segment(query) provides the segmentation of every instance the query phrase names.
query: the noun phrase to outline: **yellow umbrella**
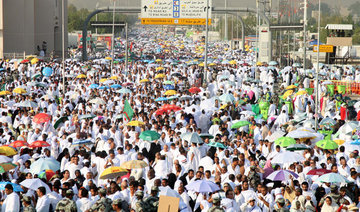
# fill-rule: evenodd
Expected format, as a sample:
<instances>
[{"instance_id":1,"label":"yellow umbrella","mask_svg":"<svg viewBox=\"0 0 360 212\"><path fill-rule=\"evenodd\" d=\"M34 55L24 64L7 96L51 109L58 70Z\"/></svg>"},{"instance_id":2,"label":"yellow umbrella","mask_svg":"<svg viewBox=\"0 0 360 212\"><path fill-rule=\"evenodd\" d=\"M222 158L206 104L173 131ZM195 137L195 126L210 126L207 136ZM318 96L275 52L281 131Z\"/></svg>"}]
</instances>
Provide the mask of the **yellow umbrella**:
<instances>
[{"instance_id":1,"label":"yellow umbrella","mask_svg":"<svg viewBox=\"0 0 360 212\"><path fill-rule=\"evenodd\" d=\"M109 79L107 78L102 78L101 80L100 78L100 83L103 83L107 81Z\"/></svg>"},{"instance_id":2,"label":"yellow umbrella","mask_svg":"<svg viewBox=\"0 0 360 212\"><path fill-rule=\"evenodd\" d=\"M286 99L287 98L295 92L293 90L289 90L285 92L283 96L283 99Z\"/></svg>"},{"instance_id":3,"label":"yellow umbrella","mask_svg":"<svg viewBox=\"0 0 360 212\"><path fill-rule=\"evenodd\" d=\"M25 59L29 60L33 60L32 59L37 57L37 55L27 55Z\"/></svg>"},{"instance_id":4,"label":"yellow umbrella","mask_svg":"<svg viewBox=\"0 0 360 212\"><path fill-rule=\"evenodd\" d=\"M106 169L101 173L100 178L101 179L112 179L117 178L117 177L126 175L128 172L128 170L120 167L112 166L114 167L110 167Z\"/></svg>"},{"instance_id":5,"label":"yellow umbrella","mask_svg":"<svg viewBox=\"0 0 360 212\"><path fill-rule=\"evenodd\" d=\"M216 66L216 64L214 63L210 63L209 66Z\"/></svg>"},{"instance_id":6,"label":"yellow umbrella","mask_svg":"<svg viewBox=\"0 0 360 212\"><path fill-rule=\"evenodd\" d=\"M304 90L301 90L297 92L296 95L296 96L301 95L307 94L308 93Z\"/></svg>"},{"instance_id":7,"label":"yellow umbrella","mask_svg":"<svg viewBox=\"0 0 360 212\"><path fill-rule=\"evenodd\" d=\"M233 60L229 62L229 64L234 65L236 65L238 63L234 60Z\"/></svg>"},{"instance_id":8,"label":"yellow umbrella","mask_svg":"<svg viewBox=\"0 0 360 212\"><path fill-rule=\"evenodd\" d=\"M84 74L80 74L75 78L81 79L79 78L84 78L88 77Z\"/></svg>"},{"instance_id":9,"label":"yellow umbrella","mask_svg":"<svg viewBox=\"0 0 360 212\"><path fill-rule=\"evenodd\" d=\"M157 67L156 69L157 71L162 70L164 70L164 67Z\"/></svg>"},{"instance_id":10,"label":"yellow umbrella","mask_svg":"<svg viewBox=\"0 0 360 212\"><path fill-rule=\"evenodd\" d=\"M9 95L13 94L12 93L8 91L1 91L0 94L0 96Z\"/></svg>"},{"instance_id":11,"label":"yellow umbrella","mask_svg":"<svg viewBox=\"0 0 360 212\"><path fill-rule=\"evenodd\" d=\"M125 125L129 126L137 126L137 127L145 125L143 122L135 120L136 121L131 121Z\"/></svg>"},{"instance_id":12,"label":"yellow umbrella","mask_svg":"<svg viewBox=\"0 0 360 212\"><path fill-rule=\"evenodd\" d=\"M144 168L148 166L149 165L145 162L141 160L132 160L125 162L119 167L126 169L131 169Z\"/></svg>"},{"instance_id":13,"label":"yellow umbrella","mask_svg":"<svg viewBox=\"0 0 360 212\"><path fill-rule=\"evenodd\" d=\"M156 59L156 62L162 62L162 60L160 59Z\"/></svg>"},{"instance_id":14,"label":"yellow umbrella","mask_svg":"<svg viewBox=\"0 0 360 212\"><path fill-rule=\"evenodd\" d=\"M116 80L120 77L113 75L115 76L110 77L110 79L115 80Z\"/></svg>"},{"instance_id":15,"label":"yellow umbrella","mask_svg":"<svg viewBox=\"0 0 360 212\"><path fill-rule=\"evenodd\" d=\"M11 156L16 155L17 153L17 152L14 148L7 146L0 146L0 155Z\"/></svg>"},{"instance_id":16,"label":"yellow umbrella","mask_svg":"<svg viewBox=\"0 0 360 212\"><path fill-rule=\"evenodd\" d=\"M229 105L225 104L221 106L220 108L221 109L219 110L224 109Z\"/></svg>"},{"instance_id":17,"label":"yellow umbrella","mask_svg":"<svg viewBox=\"0 0 360 212\"><path fill-rule=\"evenodd\" d=\"M33 58L32 60L31 58L31 64L36 64L39 60L37 58Z\"/></svg>"},{"instance_id":18,"label":"yellow umbrella","mask_svg":"<svg viewBox=\"0 0 360 212\"><path fill-rule=\"evenodd\" d=\"M204 63L200 63L199 65L200 67L204 67Z\"/></svg>"},{"instance_id":19,"label":"yellow umbrella","mask_svg":"<svg viewBox=\"0 0 360 212\"><path fill-rule=\"evenodd\" d=\"M20 94L24 94L28 92L24 89L22 88L21 88L16 88L12 91L15 93Z\"/></svg>"},{"instance_id":20,"label":"yellow umbrella","mask_svg":"<svg viewBox=\"0 0 360 212\"><path fill-rule=\"evenodd\" d=\"M297 86L295 85L290 85L286 87L286 90L293 89L297 88Z\"/></svg>"},{"instance_id":21,"label":"yellow umbrella","mask_svg":"<svg viewBox=\"0 0 360 212\"><path fill-rule=\"evenodd\" d=\"M345 143L345 140L338 139L333 141L339 145L341 145Z\"/></svg>"},{"instance_id":22,"label":"yellow umbrella","mask_svg":"<svg viewBox=\"0 0 360 212\"><path fill-rule=\"evenodd\" d=\"M160 79L165 78L165 74L157 74L155 77L155 79Z\"/></svg>"},{"instance_id":23,"label":"yellow umbrella","mask_svg":"<svg viewBox=\"0 0 360 212\"><path fill-rule=\"evenodd\" d=\"M150 80L148 79L143 79L139 81L141 82L139 83L143 83L150 82Z\"/></svg>"},{"instance_id":24,"label":"yellow umbrella","mask_svg":"<svg viewBox=\"0 0 360 212\"><path fill-rule=\"evenodd\" d=\"M261 62L257 62L256 65L258 66L262 66L262 63Z\"/></svg>"},{"instance_id":25,"label":"yellow umbrella","mask_svg":"<svg viewBox=\"0 0 360 212\"><path fill-rule=\"evenodd\" d=\"M112 60L112 58L110 57L105 57L106 60Z\"/></svg>"},{"instance_id":26,"label":"yellow umbrella","mask_svg":"<svg viewBox=\"0 0 360 212\"><path fill-rule=\"evenodd\" d=\"M176 95L176 91L174 90L169 90L165 92L164 95L166 95L171 96Z\"/></svg>"}]
</instances>

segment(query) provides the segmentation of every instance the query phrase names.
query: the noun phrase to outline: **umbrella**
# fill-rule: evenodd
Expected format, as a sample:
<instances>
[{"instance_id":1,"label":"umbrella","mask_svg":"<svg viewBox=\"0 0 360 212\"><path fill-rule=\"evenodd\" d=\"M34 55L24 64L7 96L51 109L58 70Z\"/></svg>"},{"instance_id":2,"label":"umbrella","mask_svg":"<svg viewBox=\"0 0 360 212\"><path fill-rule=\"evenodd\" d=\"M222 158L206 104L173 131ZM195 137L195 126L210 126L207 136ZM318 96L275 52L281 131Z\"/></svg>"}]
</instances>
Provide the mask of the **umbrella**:
<instances>
[{"instance_id":1,"label":"umbrella","mask_svg":"<svg viewBox=\"0 0 360 212\"><path fill-rule=\"evenodd\" d=\"M298 87L295 85L290 85L286 87L286 90L294 89Z\"/></svg>"},{"instance_id":2,"label":"umbrella","mask_svg":"<svg viewBox=\"0 0 360 212\"><path fill-rule=\"evenodd\" d=\"M178 72L174 72L176 73L172 73L171 76L174 77L181 77L183 75Z\"/></svg>"},{"instance_id":3,"label":"umbrella","mask_svg":"<svg viewBox=\"0 0 360 212\"><path fill-rule=\"evenodd\" d=\"M164 105L160 108L166 110L171 111L177 111L182 110L182 108L178 106L174 105L164 104L166 105Z\"/></svg>"},{"instance_id":4,"label":"umbrella","mask_svg":"<svg viewBox=\"0 0 360 212\"><path fill-rule=\"evenodd\" d=\"M148 79L143 79L139 81L141 82L139 83L143 83L150 82L150 80Z\"/></svg>"},{"instance_id":5,"label":"umbrella","mask_svg":"<svg viewBox=\"0 0 360 212\"><path fill-rule=\"evenodd\" d=\"M184 101L188 100L190 100L194 99L190 96L188 95L184 95L182 96L181 96L179 100L181 101L186 100Z\"/></svg>"},{"instance_id":6,"label":"umbrella","mask_svg":"<svg viewBox=\"0 0 360 212\"><path fill-rule=\"evenodd\" d=\"M201 193L214 192L220 190L220 189L218 185L211 181L203 180L195 180L187 185L186 188L187 190Z\"/></svg>"},{"instance_id":7,"label":"umbrella","mask_svg":"<svg viewBox=\"0 0 360 212\"><path fill-rule=\"evenodd\" d=\"M49 170L53 170L55 172L60 169L60 164L57 160L50 158L40 158L31 164L30 168L30 172L34 174L39 174L41 171L51 169Z\"/></svg>"},{"instance_id":8,"label":"umbrella","mask_svg":"<svg viewBox=\"0 0 360 212\"><path fill-rule=\"evenodd\" d=\"M174 90L167 90L164 94L164 95L171 96L176 95L176 91Z\"/></svg>"},{"instance_id":9,"label":"umbrella","mask_svg":"<svg viewBox=\"0 0 360 212\"><path fill-rule=\"evenodd\" d=\"M299 154L294 152L289 152L285 151L287 152L283 152L276 155L271 161L272 164L284 164L297 162L301 162L305 160L305 158Z\"/></svg>"},{"instance_id":10,"label":"umbrella","mask_svg":"<svg viewBox=\"0 0 360 212\"><path fill-rule=\"evenodd\" d=\"M166 85L165 85L162 87L166 90L174 90L175 89L174 85L168 84Z\"/></svg>"},{"instance_id":11,"label":"umbrella","mask_svg":"<svg viewBox=\"0 0 360 212\"><path fill-rule=\"evenodd\" d=\"M118 89L122 88L122 86L118 84L114 84L114 85L109 86L114 89Z\"/></svg>"},{"instance_id":12,"label":"umbrella","mask_svg":"<svg viewBox=\"0 0 360 212\"><path fill-rule=\"evenodd\" d=\"M33 148L46 147L50 146L50 144L44 141L36 140L38 141L35 141L30 144L29 145L30 148Z\"/></svg>"},{"instance_id":13,"label":"umbrella","mask_svg":"<svg viewBox=\"0 0 360 212\"><path fill-rule=\"evenodd\" d=\"M239 113L246 116L254 116L257 114L252 111L243 111Z\"/></svg>"},{"instance_id":14,"label":"umbrella","mask_svg":"<svg viewBox=\"0 0 360 212\"><path fill-rule=\"evenodd\" d=\"M165 101L170 100L168 98L164 97L160 97L154 100L157 101Z\"/></svg>"},{"instance_id":15,"label":"umbrella","mask_svg":"<svg viewBox=\"0 0 360 212\"><path fill-rule=\"evenodd\" d=\"M14 183L8 182L0 182L0 190L4 191L5 190L5 186L8 184L12 185L14 193L15 192L23 192L23 190L20 185Z\"/></svg>"},{"instance_id":16,"label":"umbrella","mask_svg":"<svg viewBox=\"0 0 360 212\"><path fill-rule=\"evenodd\" d=\"M82 79L88 77L84 74L80 74L75 78Z\"/></svg>"},{"instance_id":17,"label":"umbrella","mask_svg":"<svg viewBox=\"0 0 360 212\"><path fill-rule=\"evenodd\" d=\"M165 74L157 74L155 77L155 79L161 79L166 77Z\"/></svg>"},{"instance_id":18,"label":"umbrella","mask_svg":"<svg viewBox=\"0 0 360 212\"><path fill-rule=\"evenodd\" d=\"M174 85L176 83L172 81L164 81L163 84L168 85L169 84Z\"/></svg>"},{"instance_id":19,"label":"umbrella","mask_svg":"<svg viewBox=\"0 0 360 212\"><path fill-rule=\"evenodd\" d=\"M275 131L274 133L269 136L268 136L264 139L270 140L268 141L273 142L277 139L285 135L285 133L281 131Z\"/></svg>"},{"instance_id":20,"label":"umbrella","mask_svg":"<svg viewBox=\"0 0 360 212\"><path fill-rule=\"evenodd\" d=\"M33 178L35 179L27 179L21 182L20 185L25 186L23 187L29 188L33 190L35 190L39 188L40 187L45 187L46 191L46 193L50 193L51 191L48 185L38 178Z\"/></svg>"},{"instance_id":21,"label":"umbrella","mask_svg":"<svg viewBox=\"0 0 360 212\"><path fill-rule=\"evenodd\" d=\"M146 131L141 132L140 136L138 137L140 138L147 141L151 141L158 140L160 138L160 134L155 131L148 130Z\"/></svg>"},{"instance_id":22,"label":"umbrella","mask_svg":"<svg viewBox=\"0 0 360 212\"><path fill-rule=\"evenodd\" d=\"M15 148L26 146L28 146L28 143L26 141L18 140L16 141L15 141L9 144L9 146L11 146Z\"/></svg>"},{"instance_id":23,"label":"umbrella","mask_svg":"<svg viewBox=\"0 0 360 212\"><path fill-rule=\"evenodd\" d=\"M278 62L276 61L270 61L269 64L270 66L274 66L278 64Z\"/></svg>"},{"instance_id":24,"label":"umbrella","mask_svg":"<svg viewBox=\"0 0 360 212\"><path fill-rule=\"evenodd\" d=\"M354 122L347 122L342 126L341 126L338 132L342 134L345 134L352 133L352 131L358 128L358 124Z\"/></svg>"},{"instance_id":25,"label":"umbrella","mask_svg":"<svg viewBox=\"0 0 360 212\"><path fill-rule=\"evenodd\" d=\"M174 197L181 198L179 194L180 193L178 193L174 190L168 187L160 187L159 190L160 188L159 196L163 195L164 196Z\"/></svg>"},{"instance_id":26,"label":"umbrella","mask_svg":"<svg viewBox=\"0 0 360 212\"><path fill-rule=\"evenodd\" d=\"M219 99L223 102L227 102L225 103L229 102L233 102L235 99L233 95L229 94L224 94L219 97Z\"/></svg>"},{"instance_id":27,"label":"umbrella","mask_svg":"<svg viewBox=\"0 0 360 212\"><path fill-rule=\"evenodd\" d=\"M345 143L345 140L338 139L334 140L333 141L339 145L341 145Z\"/></svg>"},{"instance_id":28,"label":"umbrella","mask_svg":"<svg viewBox=\"0 0 360 212\"><path fill-rule=\"evenodd\" d=\"M309 147L303 144L291 144L293 145L289 145L286 149L288 151L300 151L304 150L309 149Z\"/></svg>"},{"instance_id":29,"label":"umbrella","mask_svg":"<svg viewBox=\"0 0 360 212\"><path fill-rule=\"evenodd\" d=\"M117 80L119 77L115 75L113 77L112 75L109 79L113 80Z\"/></svg>"},{"instance_id":30,"label":"umbrella","mask_svg":"<svg viewBox=\"0 0 360 212\"><path fill-rule=\"evenodd\" d=\"M314 133L312 133L307 131L299 130L295 130L290 132L287 134L287 137L298 138L310 138L315 137Z\"/></svg>"},{"instance_id":31,"label":"umbrella","mask_svg":"<svg viewBox=\"0 0 360 212\"><path fill-rule=\"evenodd\" d=\"M352 145L360 145L360 141L358 140L356 140L350 143Z\"/></svg>"},{"instance_id":32,"label":"umbrella","mask_svg":"<svg viewBox=\"0 0 360 212\"><path fill-rule=\"evenodd\" d=\"M130 126L137 126L138 127L146 125L144 123L140 121L134 120L135 121L131 121L125 125Z\"/></svg>"},{"instance_id":33,"label":"umbrella","mask_svg":"<svg viewBox=\"0 0 360 212\"><path fill-rule=\"evenodd\" d=\"M199 135L202 139L204 137L207 138L212 139L215 137L212 135L207 133L203 133Z\"/></svg>"},{"instance_id":34,"label":"umbrella","mask_svg":"<svg viewBox=\"0 0 360 212\"><path fill-rule=\"evenodd\" d=\"M80 121L82 119L92 119L96 117L95 115L89 114L84 114L86 115L79 116Z\"/></svg>"},{"instance_id":35,"label":"umbrella","mask_svg":"<svg viewBox=\"0 0 360 212\"><path fill-rule=\"evenodd\" d=\"M289 90L285 92L282 97L284 98L282 99L286 99L287 98L295 92L293 90Z\"/></svg>"},{"instance_id":36,"label":"umbrella","mask_svg":"<svg viewBox=\"0 0 360 212\"><path fill-rule=\"evenodd\" d=\"M16 149L12 147L8 146L0 146L0 155L11 156L16 155L17 153Z\"/></svg>"},{"instance_id":37,"label":"umbrella","mask_svg":"<svg viewBox=\"0 0 360 212\"><path fill-rule=\"evenodd\" d=\"M93 89L98 88L100 86L97 84L92 84L88 86L88 88Z\"/></svg>"},{"instance_id":38,"label":"umbrella","mask_svg":"<svg viewBox=\"0 0 360 212\"><path fill-rule=\"evenodd\" d=\"M17 167L17 165L12 163L0 163L0 173L4 173Z\"/></svg>"},{"instance_id":39,"label":"umbrella","mask_svg":"<svg viewBox=\"0 0 360 212\"><path fill-rule=\"evenodd\" d=\"M106 103L103 99L99 98L96 98L91 100L90 99L89 103L96 104L101 104L105 105Z\"/></svg>"},{"instance_id":40,"label":"umbrella","mask_svg":"<svg viewBox=\"0 0 360 212\"><path fill-rule=\"evenodd\" d=\"M296 96L303 95L307 94L307 91L305 90L301 90L299 91L295 94Z\"/></svg>"},{"instance_id":41,"label":"umbrella","mask_svg":"<svg viewBox=\"0 0 360 212\"><path fill-rule=\"evenodd\" d=\"M114 81L109 79L107 81L103 82L104 85L108 85L114 83Z\"/></svg>"},{"instance_id":42,"label":"umbrella","mask_svg":"<svg viewBox=\"0 0 360 212\"><path fill-rule=\"evenodd\" d=\"M112 60L112 58L110 57L105 57L105 60Z\"/></svg>"},{"instance_id":43,"label":"umbrella","mask_svg":"<svg viewBox=\"0 0 360 212\"><path fill-rule=\"evenodd\" d=\"M122 166L119 167L126 169L131 169L144 168L148 166L149 165L145 162L141 160L129 160L131 161L127 161L120 165Z\"/></svg>"},{"instance_id":44,"label":"umbrella","mask_svg":"<svg viewBox=\"0 0 360 212\"><path fill-rule=\"evenodd\" d=\"M51 119L51 115L44 113L40 113L36 115L35 115L33 119L33 123L34 122L38 124L49 122Z\"/></svg>"},{"instance_id":45,"label":"umbrella","mask_svg":"<svg viewBox=\"0 0 360 212\"><path fill-rule=\"evenodd\" d=\"M291 66L296 67L301 67L301 64L299 63L295 63Z\"/></svg>"},{"instance_id":46,"label":"umbrella","mask_svg":"<svg viewBox=\"0 0 360 212\"><path fill-rule=\"evenodd\" d=\"M52 170L45 170L41 172L38 174L38 177L44 179L48 181L50 181L50 180L55 174L56 173Z\"/></svg>"},{"instance_id":47,"label":"umbrella","mask_svg":"<svg viewBox=\"0 0 360 212\"><path fill-rule=\"evenodd\" d=\"M12 158L2 155L0 155L0 163L7 163L12 161Z\"/></svg>"},{"instance_id":48,"label":"umbrella","mask_svg":"<svg viewBox=\"0 0 360 212\"><path fill-rule=\"evenodd\" d=\"M276 139L275 142L276 145L280 145L282 147L288 147L289 145L296 144L296 142L294 138L288 137L283 137Z\"/></svg>"},{"instance_id":49,"label":"umbrella","mask_svg":"<svg viewBox=\"0 0 360 212\"><path fill-rule=\"evenodd\" d=\"M223 143L217 142L212 142L207 145L209 146L219 148L226 149L226 147Z\"/></svg>"},{"instance_id":50,"label":"umbrella","mask_svg":"<svg viewBox=\"0 0 360 212\"><path fill-rule=\"evenodd\" d=\"M329 173L331 173L331 170L323 169L314 169L310 170L307 174L308 175L319 175L319 176Z\"/></svg>"},{"instance_id":51,"label":"umbrella","mask_svg":"<svg viewBox=\"0 0 360 212\"><path fill-rule=\"evenodd\" d=\"M231 129L236 129L241 127L246 126L250 124L250 122L246 121L241 121L237 122L231 126Z\"/></svg>"},{"instance_id":52,"label":"umbrella","mask_svg":"<svg viewBox=\"0 0 360 212\"><path fill-rule=\"evenodd\" d=\"M113 166L111 167L110 167L106 169L101 173L100 178L101 179L114 179L120 176L120 177L126 175L128 172L128 170L120 167Z\"/></svg>"},{"instance_id":53,"label":"umbrella","mask_svg":"<svg viewBox=\"0 0 360 212\"><path fill-rule=\"evenodd\" d=\"M323 149L336 149L338 148L338 144L332 140L328 139L323 139L325 140L321 140L316 143L316 147L317 146Z\"/></svg>"},{"instance_id":54,"label":"umbrella","mask_svg":"<svg viewBox=\"0 0 360 212\"><path fill-rule=\"evenodd\" d=\"M124 94L130 94L131 92L131 90L126 88L122 88L116 92Z\"/></svg>"},{"instance_id":55,"label":"umbrella","mask_svg":"<svg viewBox=\"0 0 360 212\"><path fill-rule=\"evenodd\" d=\"M25 94L28 92L24 89L19 87L17 89L16 87L13 91L13 93L21 94Z\"/></svg>"},{"instance_id":56,"label":"umbrella","mask_svg":"<svg viewBox=\"0 0 360 212\"><path fill-rule=\"evenodd\" d=\"M43 68L42 72L44 76L49 77L52 75L53 71L53 69L49 67L44 67L46 68Z\"/></svg>"},{"instance_id":57,"label":"umbrella","mask_svg":"<svg viewBox=\"0 0 360 212\"><path fill-rule=\"evenodd\" d=\"M330 118L327 117L325 118L318 124L323 125L332 126L336 124L336 121Z\"/></svg>"},{"instance_id":58,"label":"umbrella","mask_svg":"<svg viewBox=\"0 0 360 212\"><path fill-rule=\"evenodd\" d=\"M38 107L37 103L36 103L32 101L26 100L27 101L23 101L16 105L18 107L29 107L34 108Z\"/></svg>"},{"instance_id":59,"label":"umbrella","mask_svg":"<svg viewBox=\"0 0 360 212\"><path fill-rule=\"evenodd\" d=\"M277 170L279 171L275 171L268 176L266 178L273 181L284 181L289 179L291 175L292 176L295 178L298 178L298 175L295 173L291 171L285 170Z\"/></svg>"},{"instance_id":60,"label":"umbrella","mask_svg":"<svg viewBox=\"0 0 360 212\"><path fill-rule=\"evenodd\" d=\"M64 117L60 117L59 120L58 118L54 125L54 129L56 129L63 123L68 120L68 117L66 116L62 116Z\"/></svg>"},{"instance_id":61,"label":"umbrella","mask_svg":"<svg viewBox=\"0 0 360 212\"><path fill-rule=\"evenodd\" d=\"M109 79L107 78L103 78L98 81L101 83L103 83L107 81Z\"/></svg>"},{"instance_id":62,"label":"umbrella","mask_svg":"<svg viewBox=\"0 0 360 212\"><path fill-rule=\"evenodd\" d=\"M181 137L182 139L187 141L191 143L200 143L198 144L204 143L200 136L199 137L198 133L185 133L181 135Z\"/></svg>"},{"instance_id":63,"label":"umbrella","mask_svg":"<svg viewBox=\"0 0 360 212\"><path fill-rule=\"evenodd\" d=\"M13 94L9 91L1 91L0 94L0 96L10 95Z\"/></svg>"},{"instance_id":64,"label":"umbrella","mask_svg":"<svg viewBox=\"0 0 360 212\"><path fill-rule=\"evenodd\" d=\"M192 93L196 94L197 93L201 92L201 89L197 87L193 87L189 89L189 92Z\"/></svg>"},{"instance_id":65,"label":"umbrella","mask_svg":"<svg viewBox=\"0 0 360 212\"><path fill-rule=\"evenodd\" d=\"M73 142L72 145L74 146L78 146L88 144L92 144L92 141L88 139L84 140L78 140Z\"/></svg>"},{"instance_id":66,"label":"umbrella","mask_svg":"<svg viewBox=\"0 0 360 212\"><path fill-rule=\"evenodd\" d=\"M315 180L318 182L320 182L325 183L323 182L332 183L348 183L349 181L343 176L337 173L329 173L321 175L318 179Z\"/></svg>"}]
</instances>

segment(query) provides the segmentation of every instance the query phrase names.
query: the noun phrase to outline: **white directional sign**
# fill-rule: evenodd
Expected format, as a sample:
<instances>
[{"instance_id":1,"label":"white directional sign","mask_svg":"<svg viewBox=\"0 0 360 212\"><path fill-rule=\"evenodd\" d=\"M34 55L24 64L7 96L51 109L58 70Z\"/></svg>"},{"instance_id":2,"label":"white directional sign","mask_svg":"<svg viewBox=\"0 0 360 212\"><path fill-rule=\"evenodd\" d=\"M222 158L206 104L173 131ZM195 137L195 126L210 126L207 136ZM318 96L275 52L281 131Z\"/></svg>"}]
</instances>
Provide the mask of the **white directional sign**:
<instances>
[{"instance_id":1,"label":"white directional sign","mask_svg":"<svg viewBox=\"0 0 360 212\"><path fill-rule=\"evenodd\" d=\"M211 0L141 0L141 23L148 25L206 25L206 14L208 9L209 24L210 23L211 11Z\"/></svg>"}]
</instances>

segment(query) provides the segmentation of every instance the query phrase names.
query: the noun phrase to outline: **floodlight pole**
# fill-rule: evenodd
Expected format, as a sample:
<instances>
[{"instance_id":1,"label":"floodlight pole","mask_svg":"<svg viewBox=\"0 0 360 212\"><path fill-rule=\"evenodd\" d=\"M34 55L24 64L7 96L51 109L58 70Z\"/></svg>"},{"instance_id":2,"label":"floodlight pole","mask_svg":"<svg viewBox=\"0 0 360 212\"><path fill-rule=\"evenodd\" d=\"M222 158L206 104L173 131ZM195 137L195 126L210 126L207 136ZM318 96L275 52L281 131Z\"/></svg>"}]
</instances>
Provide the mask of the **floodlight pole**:
<instances>
[{"instance_id":1,"label":"floodlight pole","mask_svg":"<svg viewBox=\"0 0 360 212\"><path fill-rule=\"evenodd\" d=\"M207 68L208 68L207 64L208 58L208 32L209 24L208 26L209 18L209 0L207 0L206 17L206 28L205 45L205 49L204 66L204 78L203 76L204 82L204 86L208 85L207 84L207 78L208 72Z\"/></svg>"},{"instance_id":2,"label":"floodlight pole","mask_svg":"<svg viewBox=\"0 0 360 212\"><path fill-rule=\"evenodd\" d=\"M318 80L319 74L319 67L320 69L319 63L320 45L320 33L321 9L321 0L319 0L318 20L318 32L317 49L317 61L316 78L316 97L315 114L315 129L317 132L318 124L318 117L319 95L319 78Z\"/></svg>"}]
</instances>

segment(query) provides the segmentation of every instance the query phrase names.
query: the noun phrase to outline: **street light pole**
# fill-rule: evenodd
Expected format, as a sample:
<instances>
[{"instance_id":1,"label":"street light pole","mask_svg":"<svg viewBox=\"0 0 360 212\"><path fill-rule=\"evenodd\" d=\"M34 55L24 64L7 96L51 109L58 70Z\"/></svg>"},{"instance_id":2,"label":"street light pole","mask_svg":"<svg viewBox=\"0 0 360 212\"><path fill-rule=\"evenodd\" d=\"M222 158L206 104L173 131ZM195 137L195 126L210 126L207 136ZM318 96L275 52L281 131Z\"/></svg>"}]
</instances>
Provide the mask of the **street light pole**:
<instances>
[{"instance_id":1,"label":"street light pole","mask_svg":"<svg viewBox=\"0 0 360 212\"><path fill-rule=\"evenodd\" d=\"M304 48L303 53L304 62L303 63L304 70L306 70L306 34L307 18L307 0L304 0L304 19L303 21L304 27L303 31L304 29L303 44L304 45L303 48Z\"/></svg>"},{"instance_id":2,"label":"street light pole","mask_svg":"<svg viewBox=\"0 0 360 212\"><path fill-rule=\"evenodd\" d=\"M225 29L224 40L227 41L228 39L228 20L227 11L225 14ZM225 0L225 11L227 8L227 0Z\"/></svg>"},{"instance_id":3,"label":"street light pole","mask_svg":"<svg viewBox=\"0 0 360 212\"><path fill-rule=\"evenodd\" d=\"M115 34L115 12L116 0L112 0L114 1L113 4L113 17L112 32L112 51L111 55L112 53L111 69L111 75L113 75L113 69L115 56L114 58L114 50Z\"/></svg>"},{"instance_id":4,"label":"street light pole","mask_svg":"<svg viewBox=\"0 0 360 212\"><path fill-rule=\"evenodd\" d=\"M318 120L318 116L319 96L319 78L318 80L319 70L320 66L319 65L320 45L320 33L321 9L321 0L319 0L318 18L318 30L317 51L317 61L316 78L316 96L315 113L315 130L317 131Z\"/></svg>"},{"instance_id":5,"label":"street light pole","mask_svg":"<svg viewBox=\"0 0 360 212\"><path fill-rule=\"evenodd\" d=\"M63 88L63 94L65 95L66 90L65 87L65 1L67 0L62 0L62 76L63 82L62 80ZM85 47L83 44L83 48L86 48L86 44Z\"/></svg>"},{"instance_id":6,"label":"street light pole","mask_svg":"<svg viewBox=\"0 0 360 212\"><path fill-rule=\"evenodd\" d=\"M207 82L207 77L208 73L207 68L208 68L207 64L208 58L208 34L209 24L208 26L209 22L209 0L207 0L206 17L206 27L205 44L205 48L204 65L204 78L203 76L204 82L204 86L206 86Z\"/></svg>"},{"instance_id":7,"label":"street light pole","mask_svg":"<svg viewBox=\"0 0 360 212\"><path fill-rule=\"evenodd\" d=\"M126 43L125 58L125 76L127 75L128 65L128 24L126 21L125 26L125 35Z\"/></svg>"}]
</instances>

